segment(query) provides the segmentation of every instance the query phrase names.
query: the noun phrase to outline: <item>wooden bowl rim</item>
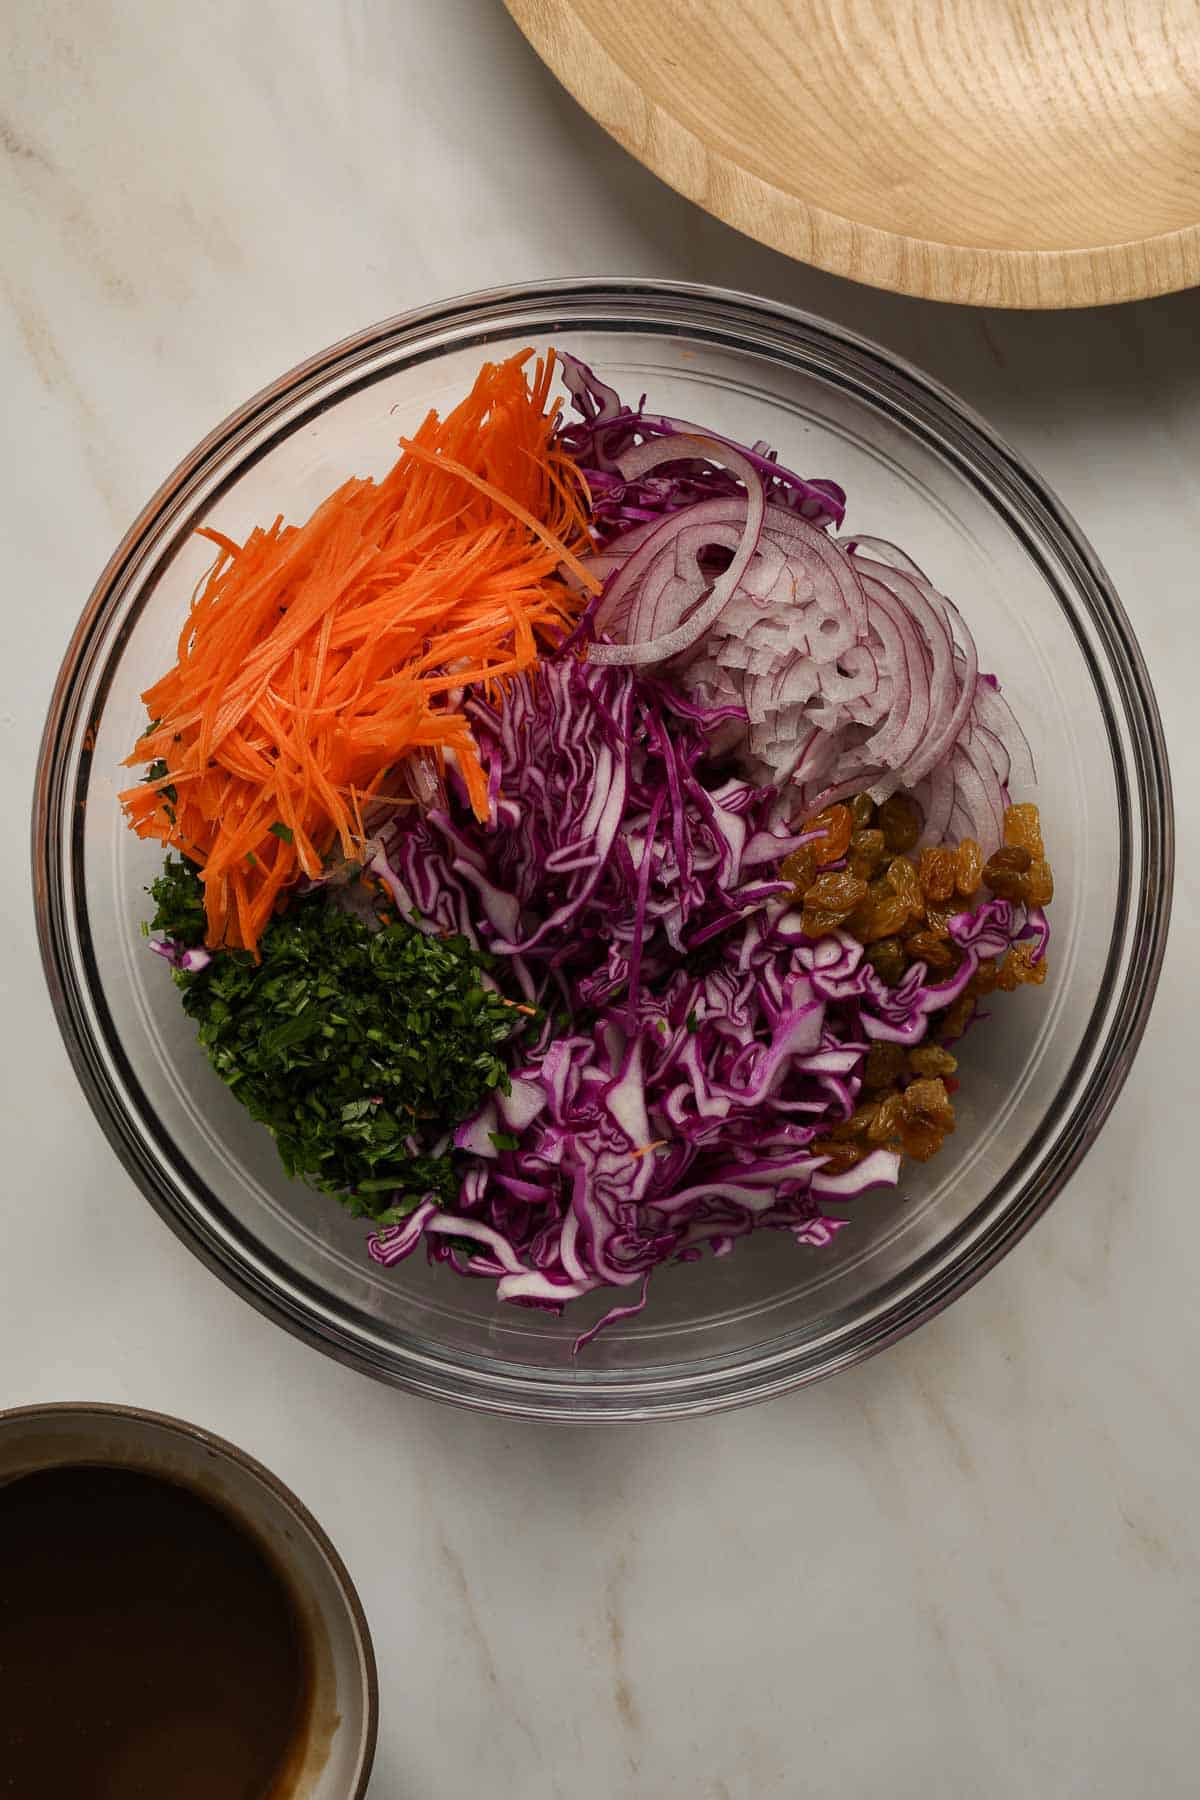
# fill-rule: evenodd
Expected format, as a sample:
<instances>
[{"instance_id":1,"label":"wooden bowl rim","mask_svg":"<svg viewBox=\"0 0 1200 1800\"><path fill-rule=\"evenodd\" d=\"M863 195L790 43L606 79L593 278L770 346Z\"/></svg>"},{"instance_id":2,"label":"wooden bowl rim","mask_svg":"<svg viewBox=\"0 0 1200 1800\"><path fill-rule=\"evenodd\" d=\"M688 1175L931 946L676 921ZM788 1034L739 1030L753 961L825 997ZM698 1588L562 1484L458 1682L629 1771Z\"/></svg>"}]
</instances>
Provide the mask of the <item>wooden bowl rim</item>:
<instances>
[{"instance_id":1,"label":"wooden bowl rim","mask_svg":"<svg viewBox=\"0 0 1200 1800\"><path fill-rule=\"evenodd\" d=\"M924 299L1019 309L1064 309L1130 301L1178 291L1200 283L1200 223L1115 244L1065 249L1003 249L955 244L888 231L816 206L762 179L702 139L650 97L592 33L570 0L504 0L507 11L540 58L590 116L632 155L677 192L746 235L797 260L863 284ZM617 92L654 121L645 146L628 143L619 126L596 108L596 94ZM685 171L708 169L711 178L689 187Z\"/></svg>"}]
</instances>

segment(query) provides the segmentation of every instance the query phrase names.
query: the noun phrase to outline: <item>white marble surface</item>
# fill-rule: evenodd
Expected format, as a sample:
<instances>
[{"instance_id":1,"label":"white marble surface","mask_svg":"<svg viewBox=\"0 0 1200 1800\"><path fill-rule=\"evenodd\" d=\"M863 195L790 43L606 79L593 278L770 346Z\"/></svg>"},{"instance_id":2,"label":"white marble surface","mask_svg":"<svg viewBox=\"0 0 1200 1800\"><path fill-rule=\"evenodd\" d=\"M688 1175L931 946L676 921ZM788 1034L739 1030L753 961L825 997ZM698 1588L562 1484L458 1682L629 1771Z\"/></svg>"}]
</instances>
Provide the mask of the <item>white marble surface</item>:
<instances>
[{"instance_id":1,"label":"white marble surface","mask_svg":"<svg viewBox=\"0 0 1200 1800\"><path fill-rule=\"evenodd\" d=\"M1200 1423L1200 1195L1195 1172L1200 735L1196 704L1200 435L1200 302L1192 294L1125 309L1055 317L955 311L876 294L783 262L679 201L610 145L538 67L494 0L8 0L0 100L4 597L0 621L0 794L13 841L0 878L4 1179L0 1252L0 1405L73 1396L133 1401L187 1415L246 1444L292 1482L335 1535L363 1591L379 1648L385 1710L372 1800L765 1800L769 1795L944 1800L1195 1795L1200 1783ZM529 276L605 272L673 276L757 289L828 314L911 356L961 390L1038 463L1089 532L1126 598L1158 687L1182 799L1180 874L1168 971L1141 1057L1098 1148L1045 1221L983 1285L899 1349L819 1390L708 1423L585 1434L503 1425L412 1401L335 1366L268 1325L203 1270L162 1226L117 1165L74 1086L37 967L26 866L26 820L41 713L71 625L112 543L164 472L228 409L295 359L377 317L456 291ZM94 1284L89 1243L117 1233L125 1249L120 1286Z\"/></svg>"}]
</instances>

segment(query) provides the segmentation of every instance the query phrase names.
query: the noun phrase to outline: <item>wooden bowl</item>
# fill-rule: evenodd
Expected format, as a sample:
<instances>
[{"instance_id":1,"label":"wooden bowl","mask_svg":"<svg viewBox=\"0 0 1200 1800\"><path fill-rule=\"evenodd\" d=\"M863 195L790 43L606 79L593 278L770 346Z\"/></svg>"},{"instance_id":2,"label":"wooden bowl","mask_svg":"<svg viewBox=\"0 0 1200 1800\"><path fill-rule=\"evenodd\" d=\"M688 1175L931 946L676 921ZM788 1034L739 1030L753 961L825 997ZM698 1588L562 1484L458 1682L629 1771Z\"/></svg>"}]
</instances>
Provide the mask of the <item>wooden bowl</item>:
<instances>
[{"instance_id":1,"label":"wooden bowl","mask_svg":"<svg viewBox=\"0 0 1200 1800\"><path fill-rule=\"evenodd\" d=\"M923 297L1000 306L1062 308L1144 297L1200 283L1200 7L1195 0L505 0L516 23L564 85L608 132L669 184L739 230L792 256L862 282Z\"/></svg>"}]
</instances>

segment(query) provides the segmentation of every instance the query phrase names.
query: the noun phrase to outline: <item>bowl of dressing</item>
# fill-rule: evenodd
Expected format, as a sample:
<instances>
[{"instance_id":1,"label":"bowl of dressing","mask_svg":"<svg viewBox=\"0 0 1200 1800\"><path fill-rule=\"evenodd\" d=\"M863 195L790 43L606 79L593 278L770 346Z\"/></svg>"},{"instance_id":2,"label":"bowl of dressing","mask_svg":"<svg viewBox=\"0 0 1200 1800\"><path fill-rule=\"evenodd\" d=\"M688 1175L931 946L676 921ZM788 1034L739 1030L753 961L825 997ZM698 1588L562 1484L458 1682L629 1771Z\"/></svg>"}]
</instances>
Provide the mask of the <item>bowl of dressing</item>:
<instances>
[{"instance_id":1,"label":"bowl of dressing","mask_svg":"<svg viewBox=\"0 0 1200 1800\"><path fill-rule=\"evenodd\" d=\"M353 1581L324 1531L285 1484L235 1446L185 1421L131 1408L73 1402L0 1412L0 1766L16 1794L88 1794L96 1800L131 1800L150 1793L197 1800L361 1800L369 1781L377 1733L378 1685L370 1632Z\"/></svg>"}]
</instances>

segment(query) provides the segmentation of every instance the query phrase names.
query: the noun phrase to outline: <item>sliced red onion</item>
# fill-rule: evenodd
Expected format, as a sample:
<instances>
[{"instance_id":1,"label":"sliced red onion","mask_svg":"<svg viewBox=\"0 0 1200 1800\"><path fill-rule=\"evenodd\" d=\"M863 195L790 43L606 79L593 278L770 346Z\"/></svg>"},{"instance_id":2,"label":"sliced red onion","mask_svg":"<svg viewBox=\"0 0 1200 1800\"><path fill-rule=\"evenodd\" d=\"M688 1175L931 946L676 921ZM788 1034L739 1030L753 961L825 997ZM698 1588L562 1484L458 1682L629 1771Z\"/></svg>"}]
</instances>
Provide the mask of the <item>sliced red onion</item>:
<instances>
[{"instance_id":1,"label":"sliced red onion","mask_svg":"<svg viewBox=\"0 0 1200 1800\"><path fill-rule=\"evenodd\" d=\"M875 537L856 533L852 537L840 539L842 546L851 554L862 554L902 571L923 582L927 582L928 578L915 562L901 549L892 542Z\"/></svg>"},{"instance_id":2,"label":"sliced red onion","mask_svg":"<svg viewBox=\"0 0 1200 1800\"><path fill-rule=\"evenodd\" d=\"M1035 763L1027 737L1008 703L998 689L986 681L980 681L975 694L974 712L979 725L993 734L1003 744L1011 759L1009 781L1014 787L1023 788L1035 786L1037 780Z\"/></svg>"},{"instance_id":3,"label":"sliced red onion","mask_svg":"<svg viewBox=\"0 0 1200 1800\"><path fill-rule=\"evenodd\" d=\"M879 803L900 790L915 792L926 814L922 843L974 835L989 855L998 845L1009 787L1030 785L1035 775L1026 740L993 681L980 677L976 645L959 612L903 551L876 538L857 537L838 542L789 509L763 501L758 478L746 461L700 434L653 438L622 453L618 472L630 483L667 463L717 456L747 489L747 502L731 497L682 505L660 522L636 527L608 545L603 564L609 572L596 615L597 628L620 642L595 644L589 653L596 662L670 664L673 681L706 704L743 708L746 721L722 726L721 751L740 749L748 773L763 783L795 790L794 812L811 813L864 789ZM712 553L731 554L729 567L713 578Z\"/></svg>"},{"instance_id":4,"label":"sliced red onion","mask_svg":"<svg viewBox=\"0 0 1200 1800\"><path fill-rule=\"evenodd\" d=\"M924 823L920 845L939 845L947 842L955 795L955 784L952 770L948 762L943 762L932 770L928 778L915 789L915 796L922 810Z\"/></svg>"},{"instance_id":5,"label":"sliced red onion","mask_svg":"<svg viewBox=\"0 0 1200 1800\"><path fill-rule=\"evenodd\" d=\"M697 455L710 455L715 447L729 471L745 483L747 498L743 534L729 566L712 584L707 599L678 624L645 641L593 645L589 654L594 663L616 665L644 665L666 661L691 647L704 636L733 595L757 547L765 510L765 498L761 479L750 463L736 452L706 440L680 437L655 440L628 453L629 460L638 462L638 474L663 463ZM692 533L705 522L692 520L690 507L673 516L669 523L674 525L666 548L674 557L678 552L677 540L683 532ZM685 580L676 591L679 613L693 596L690 582ZM658 544L663 535L662 529L640 545L638 554L645 554L649 544Z\"/></svg>"},{"instance_id":6,"label":"sliced red onion","mask_svg":"<svg viewBox=\"0 0 1200 1800\"><path fill-rule=\"evenodd\" d=\"M877 732L860 747L859 760L864 770L873 766L900 771L916 748L929 720L931 701L930 660L918 625L898 598L883 585L868 578L864 584L872 610L872 621L887 655L893 681L892 707Z\"/></svg>"},{"instance_id":7,"label":"sliced red onion","mask_svg":"<svg viewBox=\"0 0 1200 1800\"><path fill-rule=\"evenodd\" d=\"M613 631L627 618L632 601L646 575L688 521L677 514L671 514L648 529L640 528L618 540L619 549L608 552L602 560L606 564L618 563L618 572L607 577L594 620L594 629L599 632ZM727 523L728 501L707 502L708 514L718 513L711 523Z\"/></svg>"},{"instance_id":8,"label":"sliced red onion","mask_svg":"<svg viewBox=\"0 0 1200 1800\"><path fill-rule=\"evenodd\" d=\"M901 616L910 620L919 658L925 668L928 686L928 709L918 741L904 751L903 762L908 764L907 781L912 786L938 758L935 753L928 761L931 739L938 741L946 733L954 714L957 695L954 674L954 642L944 614L932 605L921 585L904 574L877 564L858 561L865 585L868 572L875 579L877 601L882 603L884 594L890 595L894 607L900 610L892 615L899 625ZM896 765L895 757L880 758Z\"/></svg>"},{"instance_id":9,"label":"sliced red onion","mask_svg":"<svg viewBox=\"0 0 1200 1800\"><path fill-rule=\"evenodd\" d=\"M1002 830L1003 798L994 771L984 758L972 754L964 743L955 747L951 764L956 786L956 813L961 813L969 823L966 830L957 830L956 837L974 835L982 845L994 847L999 843Z\"/></svg>"}]
</instances>

